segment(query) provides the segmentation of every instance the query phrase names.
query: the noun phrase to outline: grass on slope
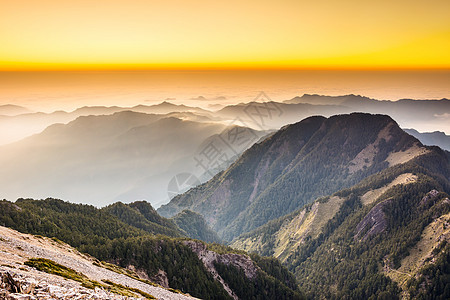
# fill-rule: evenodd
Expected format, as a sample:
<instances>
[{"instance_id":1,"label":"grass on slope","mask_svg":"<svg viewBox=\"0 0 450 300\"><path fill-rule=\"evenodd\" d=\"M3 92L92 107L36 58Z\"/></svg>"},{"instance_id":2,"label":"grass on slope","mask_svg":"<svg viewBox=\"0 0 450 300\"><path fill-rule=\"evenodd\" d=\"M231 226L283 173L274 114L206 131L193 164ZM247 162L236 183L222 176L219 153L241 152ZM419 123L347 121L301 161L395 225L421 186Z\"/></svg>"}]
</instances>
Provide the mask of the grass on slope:
<instances>
[{"instance_id":1,"label":"grass on slope","mask_svg":"<svg viewBox=\"0 0 450 300\"><path fill-rule=\"evenodd\" d=\"M407 282L412 277L427 263L433 260L435 251L442 242L446 240L450 240L450 226L448 225L450 221L450 213L443 215L436 219L425 228L418 243L409 250L409 255L401 261L401 265L397 270L388 268L386 267L384 271L390 278L398 283L400 287L404 289Z\"/></svg>"},{"instance_id":2,"label":"grass on slope","mask_svg":"<svg viewBox=\"0 0 450 300\"><path fill-rule=\"evenodd\" d=\"M106 285L90 279L83 274L76 271L72 269L57 263L51 260L42 258L32 258L23 263L26 265L34 268L40 271L56 275L79 282L80 282L82 286L88 288L93 289L96 287L103 288L113 293L125 296L135 297L137 293L149 299L156 299L153 296L138 289L126 287L122 285L114 283L108 280L103 280Z\"/></svg>"}]
</instances>

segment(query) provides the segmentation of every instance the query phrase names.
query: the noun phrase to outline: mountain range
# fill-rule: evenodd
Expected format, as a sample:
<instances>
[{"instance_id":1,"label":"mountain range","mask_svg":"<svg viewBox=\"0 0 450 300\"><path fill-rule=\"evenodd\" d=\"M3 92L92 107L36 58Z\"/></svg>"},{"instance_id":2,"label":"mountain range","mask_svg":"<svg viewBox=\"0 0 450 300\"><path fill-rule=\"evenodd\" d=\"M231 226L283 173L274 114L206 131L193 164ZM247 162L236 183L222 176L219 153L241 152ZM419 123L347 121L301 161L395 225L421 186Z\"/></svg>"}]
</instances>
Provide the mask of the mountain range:
<instances>
[{"instance_id":1,"label":"mountain range","mask_svg":"<svg viewBox=\"0 0 450 300\"><path fill-rule=\"evenodd\" d=\"M212 138L219 140L218 135L226 136L235 131L241 132L240 136L257 139L259 132L249 129L233 126L228 126L213 122L209 123L178 119L175 114L161 115L125 111L107 115L80 117L66 124L57 124L50 126L41 133L27 138L18 142L0 147L0 182L1 198L16 199L20 197L38 197L45 198L50 196L69 200L75 202L92 203L103 206L119 200L128 202L145 198L156 206L168 201L168 184L173 177L184 172L193 173L202 180L210 178L208 165L203 169L199 168L195 159ZM245 145L233 148L234 152L228 155L227 160L223 161L223 167L227 167L231 158L245 149Z\"/></svg>"},{"instance_id":2,"label":"mountain range","mask_svg":"<svg viewBox=\"0 0 450 300\"><path fill-rule=\"evenodd\" d=\"M170 203L159 208L158 212L165 216L170 216L184 209L189 209L203 214L210 225L226 240L231 240L241 234L256 228L271 220L289 213L319 197L328 195L357 183L366 177L393 165L405 162L414 157L429 152L421 143L401 130L394 120L386 116L354 113L349 115L341 115L328 118L322 117L310 117L298 123L285 127L262 142L255 145L244 153L231 167L208 182L182 195L175 197Z\"/></svg>"},{"instance_id":3,"label":"mountain range","mask_svg":"<svg viewBox=\"0 0 450 300\"><path fill-rule=\"evenodd\" d=\"M3 148L4 164L12 173L3 172L4 178L13 174L18 182L31 171L38 170L42 176L50 176L57 165L52 163L60 154L63 162L75 163L84 152L97 159L89 163L95 166L116 166L112 162L127 158L114 174L128 171L136 158L135 173L143 166L149 149L161 149L155 153L155 161L175 152L182 161L185 140L195 138L189 149L193 154L199 146L204 156L195 156L194 165L214 153L213 141L239 141L241 148L233 153L237 158L219 166L205 183L188 181L191 177L176 176L176 184L186 183L190 189L176 196L156 210L148 202L115 203L99 208L90 205L70 203L50 198L43 200L22 199L0 202L0 224L22 232L57 238L94 257L98 265L113 269L117 266L131 272L130 276L207 299L371 299L447 299L450 295L450 199L450 153L435 146L426 146L413 136L405 132L394 119L386 115L362 113L341 114L328 117L313 116L283 127L275 132L256 132L244 127L183 120L166 115L155 115L132 112L120 112L113 115L81 117L66 125L52 125L41 134L22 140L23 145L15 144ZM14 172L15 158L25 146L22 157L32 168ZM256 142L247 144L237 138L244 132ZM68 167L58 176L73 176L76 169ZM113 184L102 189L113 189L121 185L119 179ZM51 154L46 164L39 161L45 153ZM97 143L100 155L90 152ZM126 155L108 155L125 150ZM64 178L75 183L79 178Z\"/></svg>"},{"instance_id":4,"label":"mountain range","mask_svg":"<svg viewBox=\"0 0 450 300\"><path fill-rule=\"evenodd\" d=\"M450 295L449 275L450 237L450 172L449 153L437 147L425 146L412 136L403 131L393 119L384 115L354 113L329 117L310 117L298 123L287 126L249 149L230 167L207 182L173 199L158 209L159 214L170 216L184 209L190 209L203 215L210 226L234 248L277 258L294 273L302 290L311 298L343 298L358 299L381 298L393 299L399 297L444 299Z\"/></svg>"},{"instance_id":5,"label":"mountain range","mask_svg":"<svg viewBox=\"0 0 450 300\"><path fill-rule=\"evenodd\" d=\"M271 101L267 102L252 102L226 106L216 111L183 105L177 105L166 101L153 105L137 105L132 107L104 106L88 106L79 108L71 112L57 111L52 113L32 112L26 108L14 105L8 105L0 106L0 145L14 142L33 134L39 133L47 127L56 123L67 123L81 116L96 115L105 115L125 111L131 111L152 114L187 113L220 122L241 122L237 124L259 130L269 130L278 129L283 126L313 115L322 115L328 117L332 115L355 112L363 112L379 114L388 114L404 128L412 128L422 131L433 131L440 130L449 133L450 129L447 124L450 116L450 100L446 99L436 100L422 100L404 99L397 101L379 100L357 95L331 96L304 94L282 102Z\"/></svg>"},{"instance_id":6,"label":"mountain range","mask_svg":"<svg viewBox=\"0 0 450 300\"><path fill-rule=\"evenodd\" d=\"M193 112L197 115L208 115L209 111L204 110L200 108L181 105L176 105L166 101L159 104L147 106L145 105L139 105L132 107L123 107L113 106L109 107L103 106L87 106L79 108L71 112L57 111L50 113L36 112L32 112L23 107L11 105L0 106L0 145L15 142L31 135L39 133L49 126L57 123L61 123L65 124L72 121L81 116L91 116L108 115L120 112L130 111L151 114L161 114L186 113Z\"/></svg>"}]
</instances>

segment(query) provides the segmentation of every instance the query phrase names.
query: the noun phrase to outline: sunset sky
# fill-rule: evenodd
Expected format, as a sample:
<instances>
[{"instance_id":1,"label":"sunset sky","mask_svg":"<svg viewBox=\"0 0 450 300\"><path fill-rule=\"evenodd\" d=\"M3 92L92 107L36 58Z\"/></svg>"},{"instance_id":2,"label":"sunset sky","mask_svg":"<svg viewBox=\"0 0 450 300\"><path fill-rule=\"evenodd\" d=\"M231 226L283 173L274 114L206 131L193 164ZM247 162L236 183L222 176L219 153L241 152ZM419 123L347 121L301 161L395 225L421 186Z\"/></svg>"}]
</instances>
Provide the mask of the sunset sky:
<instances>
[{"instance_id":1,"label":"sunset sky","mask_svg":"<svg viewBox=\"0 0 450 300\"><path fill-rule=\"evenodd\" d=\"M343 0L339 1L323 0L312 1L292 0L225 1L183 0L152 1L146 0L39 0L0 0L0 66L1 70L94 69L162 69L281 68L446 68L450 68L450 0L383 0L375 1Z\"/></svg>"}]
</instances>

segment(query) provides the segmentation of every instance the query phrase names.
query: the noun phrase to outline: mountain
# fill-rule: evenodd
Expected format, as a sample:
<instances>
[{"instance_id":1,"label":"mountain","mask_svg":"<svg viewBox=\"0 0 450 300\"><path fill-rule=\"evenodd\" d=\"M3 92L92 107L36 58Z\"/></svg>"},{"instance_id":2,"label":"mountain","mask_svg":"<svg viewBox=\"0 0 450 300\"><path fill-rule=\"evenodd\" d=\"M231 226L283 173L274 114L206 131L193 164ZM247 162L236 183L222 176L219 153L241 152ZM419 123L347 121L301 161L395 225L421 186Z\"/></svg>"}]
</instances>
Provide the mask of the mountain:
<instances>
[{"instance_id":1,"label":"mountain","mask_svg":"<svg viewBox=\"0 0 450 300\"><path fill-rule=\"evenodd\" d=\"M171 218L176 225L186 233L190 238L202 240L208 242L220 242L220 239L217 235L207 224L205 220L201 214L188 210L184 210Z\"/></svg>"},{"instance_id":2,"label":"mountain","mask_svg":"<svg viewBox=\"0 0 450 300\"><path fill-rule=\"evenodd\" d=\"M404 131L413 136L419 140L425 145L432 145L440 147L440 148L445 150L450 151L450 136L445 134L446 133L438 131L432 132L427 132L421 133L414 129L404 129Z\"/></svg>"},{"instance_id":3,"label":"mountain","mask_svg":"<svg viewBox=\"0 0 450 300\"><path fill-rule=\"evenodd\" d=\"M240 138L247 136L250 142L233 148L228 158L238 155L251 145L250 141L259 139L258 132L246 128L229 127L213 122L195 122L162 115L153 115L126 111L109 115L80 117L67 124L56 124L49 127L43 132L15 143L0 147L0 197L13 200L22 197L37 197L44 198L49 196L102 206L117 201L127 202L146 199L156 206L169 200L168 186L172 179L180 173L188 172L200 177L208 171L206 180L216 173L210 165L204 163L204 168L199 167L196 159L201 158L201 152L210 144L214 144L222 152L220 157L224 157L231 144L223 145L223 140L238 130ZM225 169L230 163L228 159L223 161ZM169 191L176 193L177 189Z\"/></svg>"},{"instance_id":4,"label":"mountain","mask_svg":"<svg viewBox=\"0 0 450 300\"><path fill-rule=\"evenodd\" d=\"M283 102L253 102L227 106L216 112L215 115L231 120L236 120L247 126L257 129L278 129L281 127L307 117L317 115L322 115L327 117L338 114L346 114L354 112L362 112L376 114L387 114L398 122L401 126L406 128L410 127L417 128L423 131L436 130L442 130L446 132L450 132L449 120L450 116L450 100L446 99L436 100L420 100L404 99L396 101L378 100L356 95L333 96L310 95L306 94L301 97L297 97Z\"/></svg>"},{"instance_id":5,"label":"mountain","mask_svg":"<svg viewBox=\"0 0 450 300\"><path fill-rule=\"evenodd\" d=\"M200 241L183 238L174 238L159 234L155 235L158 229L168 230L170 227L155 225L171 224L171 221L157 216L147 203L139 202L124 205L119 203L100 209L89 205L75 204L54 199L38 200L20 199L15 202L0 201L0 224L25 233L35 234L33 238L22 241L21 248L26 249L34 248L26 244L44 236L51 237L55 244L63 245L59 240L68 243L79 251L94 256L86 258L92 261L91 268L84 266L83 274L93 274L100 267L141 281L147 284L162 286L172 291L188 293L193 296L208 299L259 299L263 298L278 299L303 299L292 274L275 260L254 255L250 256L241 251L235 251L230 248L216 244L210 245ZM59 261L30 260L28 265L39 270L60 270L70 266L67 259L58 256ZM54 260L54 256L49 256L50 249L43 249L38 256ZM109 281L102 281L108 285L114 285ZM67 270L72 277L77 274ZM96 284L90 284L92 289Z\"/></svg>"},{"instance_id":6,"label":"mountain","mask_svg":"<svg viewBox=\"0 0 450 300\"><path fill-rule=\"evenodd\" d=\"M403 99L397 101L379 100L357 95L332 96L314 95L307 94L286 101L283 103L304 105L306 104L319 105L337 105L345 108L344 113L355 112L364 112L376 114L387 114L398 122L403 128L415 128L424 131L429 131L442 130L446 132L450 132L450 124L449 120L450 116L450 100L445 98L438 100L425 100Z\"/></svg>"},{"instance_id":7,"label":"mountain","mask_svg":"<svg viewBox=\"0 0 450 300\"><path fill-rule=\"evenodd\" d=\"M355 113L327 118L313 117L285 127L249 149L229 168L206 183L176 197L157 211L164 215L170 215L181 209L192 209L202 214L221 236L231 241L230 246L247 252L273 256L281 261L296 277L300 287L311 299L396 299L402 297L409 299L447 299L450 295L449 267L450 247L450 158L448 153L437 147L425 147L416 139L406 133L389 116Z\"/></svg>"},{"instance_id":8,"label":"mountain","mask_svg":"<svg viewBox=\"0 0 450 300\"><path fill-rule=\"evenodd\" d=\"M30 110L24 107L16 105L8 104L4 105L0 105L0 115L7 116L12 116L28 113L32 112Z\"/></svg>"},{"instance_id":9,"label":"mountain","mask_svg":"<svg viewBox=\"0 0 450 300\"><path fill-rule=\"evenodd\" d=\"M197 107L178 105L166 101L153 105L137 105L133 107L103 106L88 106L79 108L71 112L57 111L50 113L35 112L37 113L24 112L19 115L0 115L0 145L14 142L34 134L42 132L46 127L56 123L62 123L66 124L81 116L96 115L108 115L119 112L128 111L140 112L150 114L157 114L182 113L191 120L198 121L202 118L213 120L225 124L233 124L253 128L257 130L273 130L313 115L322 115L328 117L334 115L355 112L363 112L379 114L388 114L398 122L403 128L415 128L421 131L434 131L439 130L449 133L450 103L449 99L433 100L423 100L403 99L398 101L378 100L356 95L332 96L313 95L305 94L305 95L281 102L252 102L226 106L220 109L214 106L214 112Z\"/></svg>"},{"instance_id":10,"label":"mountain","mask_svg":"<svg viewBox=\"0 0 450 300\"><path fill-rule=\"evenodd\" d=\"M166 101L162 102L163 103L148 106L144 105L139 105L129 108L129 110L137 112L149 113L156 114L166 114L174 112L189 112L199 114L204 114L208 115L212 112L197 107L193 107L184 105L177 105Z\"/></svg>"},{"instance_id":11,"label":"mountain","mask_svg":"<svg viewBox=\"0 0 450 300\"><path fill-rule=\"evenodd\" d=\"M158 215L151 205L151 204L145 201L138 201L128 204L124 204L119 202L109 205L102 209L103 210L116 217L121 221L132 226L146 231L152 234L160 234L175 237L186 236L186 234L173 222Z\"/></svg>"},{"instance_id":12,"label":"mountain","mask_svg":"<svg viewBox=\"0 0 450 300\"><path fill-rule=\"evenodd\" d=\"M57 111L50 113L36 112L34 113L29 111L23 112L19 115L11 114L3 115L0 110L0 145L18 141L33 134L40 133L49 126L54 124L61 123L66 124L82 116L91 116L110 115L115 113L128 111L139 112L150 114L188 113L185 118L191 117L196 118L201 115L207 117L211 113L200 108L181 105L176 105L168 102L164 102L159 104L147 106L143 105L139 105L132 107L123 107L113 106L109 107L103 106L87 106L79 108L71 112ZM3 110L8 109L8 107Z\"/></svg>"},{"instance_id":13,"label":"mountain","mask_svg":"<svg viewBox=\"0 0 450 300\"><path fill-rule=\"evenodd\" d=\"M297 104L304 103L302 104L325 105L353 105L358 104L367 103L371 101L377 101L376 99L372 99L367 97L352 94L348 95L336 96L326 96L314 94L305 94L302 96L297 96L289 100L284 101L284 103L293 104Z\"/></svg>"},{"instance_id":14,"label":"mountain","mask_svg":"<svg viewBox=\"0 0 450 300\"><path fill-rule=\"evenodd\" d=\"M362 299L386 297L390 299L402 297L408 299L447 299L450 295L449 267L450 247L448 243L450 239L450 202L448 194L450 190L450 164L447 155L439 148L432 146L426 154L413 158L407 162L390 167L363 180L355 186L318 199L292 213L272 221L249 233L243 234L231 243L232 247L265 255L271 255L281 260L296 276L302 290L306 291L308 298L339 298Z\"/></svg>"},{"instance_id":15,"label":"mountain","mask_svg":"<svg viewBox=\"0 0 450 300\"><path fill-rule=\"evenodd\" d=\"M310 116L319 115L328 116L350 112L347 107L339 105L318 105L299 103L301 104L290 104L271 101L269 102L256 102L242 103L235 105L230 105L221 109L213 114L225 119L227 119L233 122L242 123L241 125L254 128L260 130L267 130L278 129L285 125L297 122L300 120Z\"/></svg>"},{"instance_id":16,"label":"mountain","mask_svg":"<svg viewBox=\"0 0 450 300\"><path fill-rule=\"evenodd\" d=\"M168 218L185 209L193 210L203 215L211 227L224 239L230 241L241 234L252 230L272 220L292 212L322 196L326 196L357 183L367 177L391 166L403 163L417 156L425 154L430 151L417 140L400 129L396 122L387 116L355 113L348 115L339 115L328 118L322 117L311 117L295 124L284 127L263 141L254 145L226 170L204 184L174 198L166 205L161 206L157 212Z\"/></svg>"}]
</instances>

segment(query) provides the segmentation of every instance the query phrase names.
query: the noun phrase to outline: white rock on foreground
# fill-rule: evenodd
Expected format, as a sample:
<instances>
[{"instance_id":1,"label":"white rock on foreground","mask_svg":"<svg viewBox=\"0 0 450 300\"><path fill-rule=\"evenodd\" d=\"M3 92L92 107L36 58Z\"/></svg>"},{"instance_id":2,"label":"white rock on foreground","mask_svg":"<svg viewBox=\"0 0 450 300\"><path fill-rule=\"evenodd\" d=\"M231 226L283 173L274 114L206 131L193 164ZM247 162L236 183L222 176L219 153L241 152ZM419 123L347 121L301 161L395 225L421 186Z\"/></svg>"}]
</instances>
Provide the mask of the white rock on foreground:
<instances>
[{"instance_id":1,"label":"white rock on foreground","mask_svg":"<svg viewBox=\"0 0 450 300\"><path fill-rule=\"evenodd\" d=\"M45 258L81 273L91 280L99 282L106 280L132 288L138 289L153 296L158 299L196 299L187 295L175 293L161 287L157 287L101 267L93 265L94 259L86 255L80 253L74 248L64 243L58 242L48 238L35 236L21 233L6 227L0 226L0 299L131 299L144 299L137 293L135 297L128 297L114 294L100 288L90 289L82 287L80 282L75 281L36 270L23 264L27 260L31 258ZM13 293L13 290L7 290L7 283L5 283L5 277L7 273L11 275L13 279L22 289L22 293Z\"/></svg>"}]
</instances>

